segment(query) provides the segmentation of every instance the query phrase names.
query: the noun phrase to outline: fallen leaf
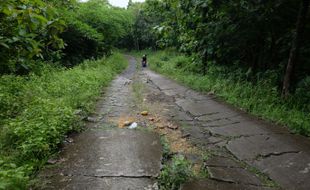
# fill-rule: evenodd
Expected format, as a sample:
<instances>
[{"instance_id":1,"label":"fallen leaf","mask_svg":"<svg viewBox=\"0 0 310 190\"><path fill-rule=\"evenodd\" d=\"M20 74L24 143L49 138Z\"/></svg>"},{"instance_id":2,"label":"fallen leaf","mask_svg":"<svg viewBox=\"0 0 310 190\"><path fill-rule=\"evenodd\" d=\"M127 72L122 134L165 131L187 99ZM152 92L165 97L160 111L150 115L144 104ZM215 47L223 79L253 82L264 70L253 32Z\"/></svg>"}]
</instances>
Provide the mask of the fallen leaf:
<instances>
[{"instance_id":1,"label":"fallen leaf","mask_svg":"<svg viewBox=\"0 0 310 190\"><path fill-rule=\"evenodd\" d=\"M124 124L124 126L129 126L134 122L130 121L125 121Z\"/></svg>"},{"instance_id":2,"label":"fallen leaf","mask_svg":"<svg viewBox=\"0 0 310 190\"><path fill-rule=\"evenodd\" d=\"M65 140L69 143L73 143L74 140L72 138L68 138Z\"/></svg>"},{"instance_id":3,"label":"fallen leaf","mask_svg":"<svg viewBox=\"0 0 310 190\"><path fill-rule=\"evenodd\" d=\"M147 116L148 115L148 111L142 111L141 114L143 116Z\"/></svg>"},{"instance_id":4,"label":"fallen leaf","mask_svg":"<svg viewBox=\"0 0 310 190\"><path fill-rule=\"evenodd\" d=\"M46 162L49 164L56 164L57 162L57 160L55 159L50 159Z\"/></svg>"},{"instance_id":5,"label":"fallen leaf","mask_svg":"<svg viewBox=\"0 0 310 190\"><path fill-rule=\"evenodd\" d=\"M98 119L94 117L88 117L85 119L89 122L93 122L94 123L98 121Z\"/></svg>"},{"instance_id":6,"label":"fallen leaf","mask_svg":"<svg viewBox=\"0 0 310 190\"><path fill-rule=\"evenodd\" d=\"M178 126L176 125L168 124L167 127L174 130L178 129Z\"/></svg>"},{"instance_id":7,"label":"fallen leaf","mask_svg":"<svg viewBox=\"0 0 310 190\"><path fill-rule=\"evenodd\" d=\"M190 136L190 134L188 133L183 135L182 134L182 138L186 138Z\"/></svg>"},{"instance_id":8,"label":"fallen leaf","mask_svg":"<svg viewBox=\"0 0 310 190\"><path fill-rule=\"evenodd\" d=\"M166 127L164 125L160 124L158 126L159 129L164 129Z\"/></svg>"}]
</instances>

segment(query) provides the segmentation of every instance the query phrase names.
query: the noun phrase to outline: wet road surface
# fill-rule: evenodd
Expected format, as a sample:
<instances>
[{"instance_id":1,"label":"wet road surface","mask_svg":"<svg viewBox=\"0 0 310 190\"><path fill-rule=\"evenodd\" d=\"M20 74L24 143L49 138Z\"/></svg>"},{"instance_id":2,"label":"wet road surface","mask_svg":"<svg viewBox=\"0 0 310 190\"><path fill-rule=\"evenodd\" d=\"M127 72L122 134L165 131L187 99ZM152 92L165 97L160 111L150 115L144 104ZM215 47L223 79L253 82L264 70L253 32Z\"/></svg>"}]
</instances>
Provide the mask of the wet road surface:
<instances>
[{"instance_id":1,"label":"wet road surface","mask_svg":"<svg viewBox=\"0 0 310 190\"><path fill-rule=\"evenodd\" d=\"M111 85L106 91L107 92L98 103L96 113L91 117L92 122L88 122L87 130L73 138L75 140L63 149L61 155L61 162L50 169L45 170L41 175L41 178L46 179L41 189L63 189L67 190L76 189L83 189L95 190L99 189L116 190L136 190L157 189L156 177L160 174L162 150L159 135L153 132L124 129L120 129L114 126L110 127L111 123L109 121L129 113L135 114L133 111L133 102L131 98L131 82L135 74L136 68L135 60L129 56L129 67L119 76L113 81Z\"/></svg>"},{"instance_id":2,"label":"wet road surface","mask_svg":"<svg viewBox=\"0 0 310 190\"><path fill-rule=\"evenodd\" d=\"M141 106L137 105L133 84L138 81L143 89L138 95L146 108L169 121L179 125L184 135L192 144L205 151L212 153L210 157L204 164L209 174L209 179L195 179L183 185L182 190L237 189L310 189L310 142L307 138L289 133L287 129L274 125L251 116L224 103L211 96L198 93L147 69L136 69L136 60L128 55L129 68L114 80L98 103L94 122L88 124L87 130L76 137L73 143L65 147L61 155L63 161L55 167L44 172L43 176L48 180L44 189L138 189L157 189L156 178L159 174L161 166L161 147L158 135L150 131L122 129L105 127L123 117L136 117L137 112L141 111ZM275 184L269 185L270 181L274 181Z\"/></svg>"},{"instance_id":3,"label":"wet road surface","mask_svg":"<svg viewBox=\"0 0 310 190\"><path fill-rule=\"evenodd\" d=\"M262 175L266 178L273 180L279 186L276 188L305 190L310 188L310 140L302 136L291 134L286 128L274 125L251 116L224 103L211 96L201 94L187 88L173 81L151 71L147 70L144 73L154 86L155 91L152 93L162 93L168 97L165 106L169 108L173 120L187 126L182 128L183 134L188 134L192 142L201 147L213 152L213 156L205 162L211 178L207 180L199 180L186 184L183 189L226 189L228 185L230 189L265 189L270 185L257 177ZM205 184L209 184L207 188Z\"/></svg>"}]
</instances>

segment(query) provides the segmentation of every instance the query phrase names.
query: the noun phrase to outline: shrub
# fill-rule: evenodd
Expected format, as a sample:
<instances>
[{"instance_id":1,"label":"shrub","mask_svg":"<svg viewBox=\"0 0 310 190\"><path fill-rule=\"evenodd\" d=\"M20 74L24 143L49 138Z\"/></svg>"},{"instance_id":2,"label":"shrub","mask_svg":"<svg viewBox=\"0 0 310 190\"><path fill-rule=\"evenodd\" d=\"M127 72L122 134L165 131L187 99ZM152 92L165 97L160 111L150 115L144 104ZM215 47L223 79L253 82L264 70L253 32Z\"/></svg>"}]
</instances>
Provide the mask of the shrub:
<instances>
[{"instance_id":1,"label":"shrub","mask_svg":"<svg viewBox=\"0 0 310 190\"><path fill-rule=\"evenodd\" d=\"M165 190L178 190L182 184L188 180L192 175L191 166L189 162L183 157L185 156L175 156L170 164L168 163L164 165L159 177L159 185L160 189Z\"/></svg>"}]
</instances>

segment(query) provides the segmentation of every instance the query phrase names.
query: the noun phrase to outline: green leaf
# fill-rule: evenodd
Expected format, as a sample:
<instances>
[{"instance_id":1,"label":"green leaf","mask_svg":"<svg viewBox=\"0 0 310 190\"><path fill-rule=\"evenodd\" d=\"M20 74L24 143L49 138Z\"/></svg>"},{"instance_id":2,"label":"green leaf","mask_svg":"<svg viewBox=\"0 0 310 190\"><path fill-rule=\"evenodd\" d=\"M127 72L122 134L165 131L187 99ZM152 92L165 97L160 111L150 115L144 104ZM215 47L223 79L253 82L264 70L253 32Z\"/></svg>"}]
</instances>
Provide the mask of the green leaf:
<instances>
[{"instance_id":1,"label":"green leaf","mask_svg":"<svg viewBox=\"0 0 310 190\"><path fill-rule=\"evenodd\" d=\"M6 44L2 42L0 42L0 45L8 49L9 49L9 46Z\"/></svg>"}]
</instances>

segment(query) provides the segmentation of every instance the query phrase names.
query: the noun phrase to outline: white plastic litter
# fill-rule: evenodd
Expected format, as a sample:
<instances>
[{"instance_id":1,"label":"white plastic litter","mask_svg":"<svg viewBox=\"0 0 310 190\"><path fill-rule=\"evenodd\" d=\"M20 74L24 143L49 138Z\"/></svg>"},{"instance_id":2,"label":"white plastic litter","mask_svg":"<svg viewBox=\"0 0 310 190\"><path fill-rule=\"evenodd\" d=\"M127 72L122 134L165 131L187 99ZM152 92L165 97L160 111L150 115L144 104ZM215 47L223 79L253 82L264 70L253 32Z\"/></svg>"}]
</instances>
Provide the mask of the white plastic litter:
<instances>
[{"instance_id":1,"label":"white plastic litter","mask_svg":"<svg viewBox=\"0 0 310 190\"><path fill-rule=\"evenodd\" d=\"M135 122L134 122L127 128L132 129L133 129L137 127L139 125Z\"/></svg>"}]
</instances>

